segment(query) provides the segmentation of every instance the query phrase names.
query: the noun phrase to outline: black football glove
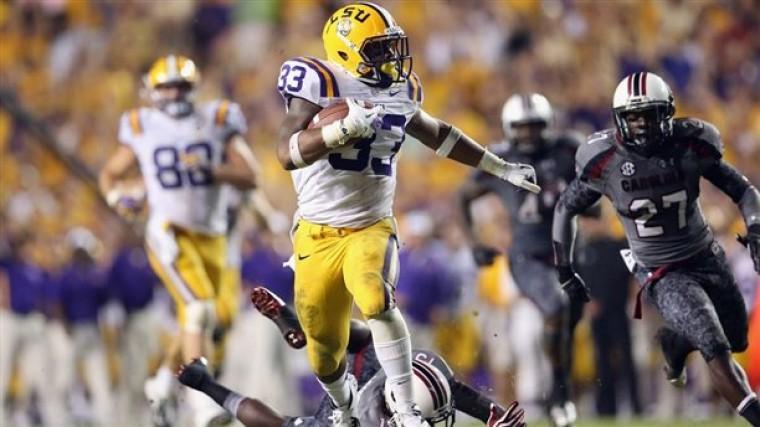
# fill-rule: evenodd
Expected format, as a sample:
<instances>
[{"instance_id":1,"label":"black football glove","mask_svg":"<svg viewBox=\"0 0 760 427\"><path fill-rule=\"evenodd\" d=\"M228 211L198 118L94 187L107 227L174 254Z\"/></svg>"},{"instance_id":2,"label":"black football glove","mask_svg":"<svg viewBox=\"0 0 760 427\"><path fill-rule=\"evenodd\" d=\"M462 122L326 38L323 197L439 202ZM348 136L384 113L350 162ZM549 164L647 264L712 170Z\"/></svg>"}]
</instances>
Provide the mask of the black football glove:
<instances>
[{"instance_id":1,"label":"black football glove","mask_svg":"<svg viewBox=\"0 0 760 427\"><path fill-rule=\"evenodd\" d=\"M200 359L195 359L189 364L181 366L178 375L179 382L188 387L199 390L208 382L213 380L210 373L207 368L205 359L199 358Z\"/></svg>"},{"instance_id":2,"label":"black football glove","mask_svg":"<svg viewBox=\"0 0 760 427\"><path fill-rule=\"evenodd\" d=\"M557 269L559 279L561 287L567 294L571 301L586 303L590 301L590 294L588 288L580 276L573 270L571 266L559 266Z\"/></svg>"},{"instance_id":3,"label":"black football glove","mask_svg":"<svg viewBox=\"0 0 760 427\"><path fill-rule=\"evenodd\" d=\"M746 236L738 236L738 241L748 249L753 262L755 271L760 274L760 224L754 224L749 227Z\"/></svg>"},{"instance_id":4,"label":"black football glove","mask_svg":"<svg viewBox=\"0 0 760 427\"><path fill-rule=\"evenodd\" d=\"M487 421L487 427L525 427L526 425L524 421L524 410L518 407L518 403L515 401L505 411L491 403L489 417Z\"/></svg>"},{"instance_id":5,"label":"black football glove","mask_svg":"<svg viewBox=\"0 0 760 427\"><path fill-rule=\"evenodd\" d=\"M473 257L476 265L481 266L488 266L493 264L495 258L499 253L499 251L491 247L479 244L472 247L472 251Z\"/></svg>"}]
</instances>

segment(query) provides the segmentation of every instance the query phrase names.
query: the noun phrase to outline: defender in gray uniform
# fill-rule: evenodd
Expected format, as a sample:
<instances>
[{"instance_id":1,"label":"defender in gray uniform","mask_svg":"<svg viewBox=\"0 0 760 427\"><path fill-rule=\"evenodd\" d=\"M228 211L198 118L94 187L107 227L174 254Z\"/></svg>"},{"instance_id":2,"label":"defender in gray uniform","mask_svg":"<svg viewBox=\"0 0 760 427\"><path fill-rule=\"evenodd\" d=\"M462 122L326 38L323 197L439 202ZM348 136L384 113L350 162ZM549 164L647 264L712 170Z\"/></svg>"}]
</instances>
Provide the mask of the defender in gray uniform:
<instances>
[{"instance_id":1,"label":"defender in gray uniform","mask_svg":"<svg viewBox=\"0 0 760 427\"><path fill-rule=\"evenodd\" d=\"M722 159L723 148L718 131L712 124L696 119L672 119L675 112L673 96L667 84L655 74L643 72L627 76L617 87L612 104L616 128L593 134L578 151L576 158L579 175L562 195L555 211L553 231L557 268L562 285L572 299L588 300L588 291L582 280L572 269L571 250L575 233L574 216L605 195L612 202L624 226L633 256L633 272L642 285L642 291L664 318L666 326L657 334L666 362L665 372L671 383L681 386L685 383L684 362L690 351L698 350L707 362L716 388L753 426L760 426L760 404L748 385L743 371L732 359L731 352L741 352L747 348L747 318L746 309L723 252L704 220L698 200L700 178L704 177L731 198L741 210L748 232L741 240L749 248L756 271L760 272L760 193L747 179Z\"/></svg>"},{"instance_id":2,"label":"defender in gray uniform","mask_svg":"<svg viewBox=\"0 0 760 427\"><path fill-rule=\"evenodd\" d=\"M524 414L515 401L505 409L469 386L457 380L446 362L437 354L428 351L414 350L413 355L413 393L422 415L431 426L454 426L455 412L459 410L483 422L489 427L525 427ZM366 427L395 427L389 407L395 403L394 397L385 386L386 379L375 354L369 328L360 321L352 321L349 340L347 364L351 380L358 382L358 389L354 425ZM331 416L335 406L327 395L314 416L281 416L261 401L239 395L214 381L204 363L197 360L180 370L179 379L182 384L205 393L226 409L247 427L326 427L332 425ZM255 288L252 294L252 302L262 314L274 321L291 347L302 348L306 343L306 338L292 309L288 307L275 295L264 288Z\"/></svg>"},{"instance_id":3,"label":"defender in gray uniform","mask_svg":"<svg viewBox=\"0 0 760 427\"><path fill-rule=\"evenodd\" d=\"M547 403L548 414L553 425L561 427L570 425L576 420L576 411L569 397L569 369L571 365L572 333L582 313L582 304L570 304L558 281L554 270L551 239L553 211L560 194L575 177L575 153L581 142L579 137L570 134L557 136L551 136L549 126L552 121L552 109L548 100L540 94L515 94L507 100L502 111L502 123L507 142L488 148L506 161L517 161L533 165L542 190L541 194L533 194L499 182L485 174L477 173L462 186L459 197L461 213L465 223L465 230L473 247L473 255L478 266L490 265L498 251L478 242L472 228L471 204L478 198L488 193L497 194L508 212L512 237L508 253L512 275L520 291L538 307L544 318L545 349L551 363L553 376L552 390Z\"/></svg>"}]
</instances>

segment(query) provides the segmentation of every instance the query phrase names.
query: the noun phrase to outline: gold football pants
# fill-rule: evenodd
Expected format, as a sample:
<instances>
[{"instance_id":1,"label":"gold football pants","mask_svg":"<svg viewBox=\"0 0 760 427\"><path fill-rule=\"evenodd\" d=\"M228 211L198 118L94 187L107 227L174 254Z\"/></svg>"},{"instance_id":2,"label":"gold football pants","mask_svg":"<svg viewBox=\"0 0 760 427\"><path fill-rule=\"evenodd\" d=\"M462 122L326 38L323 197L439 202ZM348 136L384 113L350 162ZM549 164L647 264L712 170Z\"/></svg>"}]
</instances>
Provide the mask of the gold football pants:
<instances>
[{"instance_id":1,"label":"gold football pants","mask_svg":"<svg viewBox=\"0 0 760 427\"><path fill-rule=\"evenodd\" d=\"M395 305L393 293L397 282L398 272L398 245L394 218L389 217L363 229L335 228L300 220L294 236L295 268L295 302L297 314L307 338L307 352L312 369L319 376L328 376L335 372L344 356L348 341L350 317L354 300L364 318L369 318L384 312Z\"/></svg>"}]
</instances>

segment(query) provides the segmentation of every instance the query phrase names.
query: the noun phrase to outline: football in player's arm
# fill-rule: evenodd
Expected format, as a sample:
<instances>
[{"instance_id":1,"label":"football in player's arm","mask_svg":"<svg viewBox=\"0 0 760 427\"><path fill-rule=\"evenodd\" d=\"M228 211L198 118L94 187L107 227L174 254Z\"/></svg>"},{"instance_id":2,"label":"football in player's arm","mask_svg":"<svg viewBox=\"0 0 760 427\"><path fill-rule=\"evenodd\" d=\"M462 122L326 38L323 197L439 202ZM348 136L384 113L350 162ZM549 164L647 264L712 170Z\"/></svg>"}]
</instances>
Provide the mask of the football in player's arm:
<instances>
[{"instance_id":1,"label":"football in player's arm","mask_svg":"<svg viewBox=\"0 0 760 427\"><path fill-rule=\"evenodd\" d=\"M377 118L383 114L381 106L367 107L351 99L346 99L349 109L346 117L320 128L306 129L309 123L323 107L297 96L291 96L288 101L288 110L287 115L281 127L277 155L284 168L290 170L305 167L334 149L370 136L377 125ZM530 165L508 163L487 150L455 127L441 120L434 118L421 109L405 125L406 132L433 150L440 156L447 157L469 166L476 167L511 183L534 193L538 193L541 189L535 183L535 172Z\"/></svg>"},{"instance_id":2,"label":"football in player's arm","mask_svg":"<svg viewBox=\"0 0 760 427\"><path fill-rule=\"evenodd\" d=\"M555 209L553 236L558 274L563 287L573 299L588 300L588 290L580 276L573 270L571 255L576 230L574 217L604 195L613 203L623 224L634 259L632 271L642 285L642 291L664 318L665 326L657 334L665 359L665 372L672 385L683 386L686 380L684 366L686 355L697 349L708 364L715 387L732 406L753 425L760 426L760 404L748 385L741 367L732 359L731 352L740 352L747 348L747 313L724 253L705 222L698 202L700 178L704 177L736 203L745 221L748 233L741 239L749 249L756 271L760 272L760 193L743 175L722 158L723 146L718 130L711 124L697 119L674 119L675 107L671 90L660 77L652 73L642 72L628 76L617 87L613 100L613 112L616 128L593 134L578 151L576 158L579 174L563 194ZM637 317L641 307L637 303Z\"/></svg>"}]
</instances>

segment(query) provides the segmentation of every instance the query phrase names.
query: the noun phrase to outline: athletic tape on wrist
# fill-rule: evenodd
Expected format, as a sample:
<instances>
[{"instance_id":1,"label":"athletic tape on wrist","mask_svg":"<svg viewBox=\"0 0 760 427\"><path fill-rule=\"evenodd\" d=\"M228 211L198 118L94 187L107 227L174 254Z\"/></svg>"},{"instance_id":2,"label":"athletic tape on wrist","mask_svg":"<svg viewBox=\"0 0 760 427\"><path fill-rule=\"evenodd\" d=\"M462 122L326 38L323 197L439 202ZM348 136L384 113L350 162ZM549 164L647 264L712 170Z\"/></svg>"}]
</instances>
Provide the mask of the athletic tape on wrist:
<instances>
[{"instance_id":1,"label":"athletic tape on wrist","mask_svg":"<svg viewBox=\"0 0 760 427\"><path fill-rule=\"evenodd\" d=\"M440 146L436 151L436 155L443 157L448 157L451 152L453 148L459 141L462 135L461 131L457 128L452 126L448 134Z\"/></svg>"},{"instance_id":2,"label":"athletic tape on wrist","mask_svg":"<svg viewBox=\"0 0 760 427\"><path fill-rule=\"evenodd\" d=\"M308 166L308 165L304 160L301 154L298 140L300 135L302 131L299 131L291 136L289 142L289 151L291 162L298 168L302 168Z\"/></svg>"},{"instance_id":3,"label":"athletic tape on wrist","mask_svg":"<svg viewBox=\"0 0 760 427\"><path fill-rule=\"evenodd\" d=\"M501 177L506 173L509 169L508 163L491 152L486 149L477 167L482 170L496 176Z\"/></svg>"},{"instance_id":4,"label":"athletic tape on wrist","mask_svg":"<svg viewBox=\"0 0 760 427\"><path fill-rule=\"evenodd\" d=\"M748 394L739 404L736 409L739 414L741 414L752 401L757 399L757 395L753 392L753 393Z\"/></svg>"},{"instance_id":5,"label":"athletic tape on wrist","mask_svg":"<svg viewBox=\"0 0 760 427\"><path fill-rule=\"evenodd\" d=\"M348 138L346 131L344 131L344 124L342 119L341 119L321 128L321 135L326 146L331 149L337 147L344 145Z\"/></svg>"}]
</instances>

